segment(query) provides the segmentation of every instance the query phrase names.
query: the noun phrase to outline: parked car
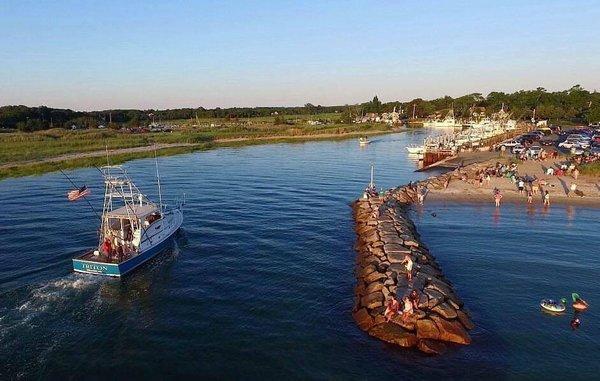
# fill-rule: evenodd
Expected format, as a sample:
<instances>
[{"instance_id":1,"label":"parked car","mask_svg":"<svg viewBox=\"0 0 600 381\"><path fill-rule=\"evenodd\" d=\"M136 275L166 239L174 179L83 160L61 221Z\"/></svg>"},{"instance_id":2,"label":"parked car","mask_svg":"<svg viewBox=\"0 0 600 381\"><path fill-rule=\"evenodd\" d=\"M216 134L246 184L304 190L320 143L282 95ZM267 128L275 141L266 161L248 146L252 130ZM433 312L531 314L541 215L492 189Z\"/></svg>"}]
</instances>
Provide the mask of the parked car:
<instances>
[{"instance_id":1,"label":"parked car","mask_svg":"<svg viewBox=\"0 0 600 381\"><path fill-rule=\"evenodd\" d=\"M508 140L501 143L500 145L505 147L507 148L511 148L515 146L520 144L517 140L511 139L512 140Z\"/></svg>"},{"instance_id":2,"label":"parked car","mask_svg":"<svg viewBox=\"0 0 600 381\"><path fill-rule=\"evenodd\" d=\"M542 150L542 147L538 145L534 145L534 146L529 147L526 152L529 157L536 158L539 156Z\"/></svg>"},{"instance_id":3,"label":"parked car","mask_svg":"<svg viewBox=\"0 0 600 381\"><path fill-rule=\"evenodd\" d=\"M515 145L512 149L512 153L515 154L522 154L520 153L524 152L525 148L522 144L517 144L519 145Z\"/></svg>"},{"instance_id":4,"label":"parked car","mask_svg":"<svg viewBox=\"0 0 600 381\"><path fill-rule=\"evenodd\" d=\"M556 140L551 138L544 138L539 141L539 144L543 146L553 146L556 142Z\"/></svg>"},{"instance_id":5,"label":"parked car","mask_svg":"<svg viewBox=\"0 0 600 381\"><path fill-rule=\"evenodd\" d=\"M571 138L569 137L564 141L558 144L558 147L563 148L571 149L573 147L589 148L590 144L588 140L586 140L578 138Z\"/></svg>"},{"instance_id":6,"label":"parked car","mask_svg":"<svg viewBox=\"0 0 600 381\"><path fill-rule=\"evenodd\" d=\"M570 150L571 154L576 155L582 155L585 151L586 150L578 146L573 146Z\"/></svg>"}]
</instances>

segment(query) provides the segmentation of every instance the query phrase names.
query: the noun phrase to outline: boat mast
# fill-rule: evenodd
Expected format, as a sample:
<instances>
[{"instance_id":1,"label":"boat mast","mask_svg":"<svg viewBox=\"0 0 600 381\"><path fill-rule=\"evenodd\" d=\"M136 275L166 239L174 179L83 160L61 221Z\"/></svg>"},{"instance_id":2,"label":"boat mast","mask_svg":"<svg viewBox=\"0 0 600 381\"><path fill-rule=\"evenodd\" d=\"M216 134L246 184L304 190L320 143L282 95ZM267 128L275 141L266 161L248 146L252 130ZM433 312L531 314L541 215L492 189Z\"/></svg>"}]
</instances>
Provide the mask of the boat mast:
<instances>
[{"instance_id":1,"label":"boat mast","mask_svg":"<svg viewBox=\"0 0 600 381\"><path fill-rule=\"evenodd\" d=\"M162 195L161 188L159 171L158 164L156 148L156 145L154 145L155 160L156 174L157 178L157 182L159 198L159 208L161 215L163 214L163 210Z\"/></svg>"}]
</instances>

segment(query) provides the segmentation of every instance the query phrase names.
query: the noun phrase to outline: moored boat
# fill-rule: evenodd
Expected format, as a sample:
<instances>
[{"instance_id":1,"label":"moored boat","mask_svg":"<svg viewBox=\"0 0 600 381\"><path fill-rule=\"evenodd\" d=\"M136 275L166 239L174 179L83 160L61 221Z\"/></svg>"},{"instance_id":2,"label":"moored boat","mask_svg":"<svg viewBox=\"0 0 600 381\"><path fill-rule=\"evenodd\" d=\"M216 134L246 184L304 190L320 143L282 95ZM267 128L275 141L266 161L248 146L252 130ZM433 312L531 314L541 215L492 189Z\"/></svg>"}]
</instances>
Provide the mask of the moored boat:
<instances>
[{"instance_id":1,"label":"moored boat","mask_svg":"<svg viewBox=\"0 0 600 381\"><path fill-rule=\"evenodd\" d=\"M181 206L168 210L163 209L159 180L159 204L151 202L137 187L129 177L124 168L120 166L105 166L100 169L104 178L105 190L103 211L101 218L100 234L98 246L73 259L73 268L75 272L118 277L125 275L154 257L168 247L174 235L180 227L183 221Z\"/></svg>"},{"instance_id":2,"label":"moored boat","mask_svg":"<svg viewBox=\"0 0 600 381\"><path fill-rule=\"evenodd\" d=\"M424 146L420 145L422 146L412 144L412 145L407 146L406 149L407 150L409 154L420 154L424 153Z\"/></svg>"},{"instance_id":3,"label":"moored boat","mask_svg":"<svg viewBox=\"0 0 600 381\"><path fill-rule=\"evenodd\" d=\"M566 310L565 301L563 300L559 301L555 301L551 299L545 299L540 302L540 304L541 308L546 311L556 313L561 313L565 311Z\"/></svg>"}]
</instances>

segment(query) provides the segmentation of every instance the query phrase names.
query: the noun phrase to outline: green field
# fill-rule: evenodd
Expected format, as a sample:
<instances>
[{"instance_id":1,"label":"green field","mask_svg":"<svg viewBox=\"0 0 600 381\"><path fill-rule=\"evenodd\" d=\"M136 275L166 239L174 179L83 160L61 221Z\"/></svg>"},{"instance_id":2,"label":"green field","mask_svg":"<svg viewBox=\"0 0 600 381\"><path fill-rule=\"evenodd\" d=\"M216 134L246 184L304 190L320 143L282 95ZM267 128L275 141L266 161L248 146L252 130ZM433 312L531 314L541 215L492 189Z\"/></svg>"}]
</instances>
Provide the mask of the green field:
<instances>
[{"instance_id":1,"label":"green field","mask_svg":"<svg viewBox=\"0 0 600 381\"><path fill-rule=\"evenodd\" d=\"M115 149L149 146L153 144L169 143L173 144L184 143L194 145L183 147L172 147L159 150L159 155L177 154L216 147L267 143L275 141L292 141L316 139L325 137L332 138L343 137L347 134L383 132L390 132L391 128L384 124L328 124L312 126L303 121L309 119L318 120L310 116L294 117L295 123L276 125L268 118L255 118L245 121L239 120L235 121L214 119L210 120L202 120L195 126L188 121L169 122L178 125L172 132L136 133L104 129L82 130L74 130L54 129L29 133L20 132L0 134L0 173L0 178L37 174L64 168L72 168L96 165L105 163L106 159L102 157L77 158L55 162L46 162L42 160L68 154L73 154ZM111 156L111 162L122 162L136 158L153 156L153 151L120 154Z\"/></svg>"},{"instance_id":2,"label":"green field","mask_svg":"<svg viewBox=\"0 0 600 381\"><path fill-rule=\"evenodd\" d=\"M600 162L596 162L582 165L581 168L581 173L585 175L598 176L600 176Z\"/></svg>"}]
</instances>

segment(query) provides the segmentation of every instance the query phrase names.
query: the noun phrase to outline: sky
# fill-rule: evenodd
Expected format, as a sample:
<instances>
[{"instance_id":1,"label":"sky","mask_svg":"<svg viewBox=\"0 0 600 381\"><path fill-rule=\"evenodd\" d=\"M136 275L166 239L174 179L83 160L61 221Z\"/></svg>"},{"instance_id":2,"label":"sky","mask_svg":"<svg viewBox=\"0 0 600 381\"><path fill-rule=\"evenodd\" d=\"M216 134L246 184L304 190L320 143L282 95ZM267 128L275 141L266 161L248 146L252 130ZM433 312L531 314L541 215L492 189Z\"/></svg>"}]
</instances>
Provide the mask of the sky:
<instances>
[{"instance_id":1,"label":"sky","mask_svg":"<svg viewBox=\"0 0 600 381\"><path fill-rule=\"evenodd\" d=\"M590 90L600 90L600 1L511 1L194 1L43 1L0 0L0 105L17 104L89 110L124 108L158 109L187 107L290 106L306 104L337 105L364 102L376 95L383 101L459 96L473 92L510 91L543 87L549 90L564 90L578 83Z\"/></svg>"}]
</instances>

